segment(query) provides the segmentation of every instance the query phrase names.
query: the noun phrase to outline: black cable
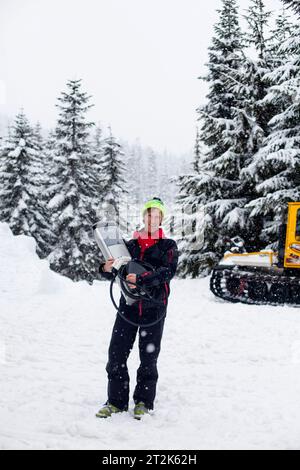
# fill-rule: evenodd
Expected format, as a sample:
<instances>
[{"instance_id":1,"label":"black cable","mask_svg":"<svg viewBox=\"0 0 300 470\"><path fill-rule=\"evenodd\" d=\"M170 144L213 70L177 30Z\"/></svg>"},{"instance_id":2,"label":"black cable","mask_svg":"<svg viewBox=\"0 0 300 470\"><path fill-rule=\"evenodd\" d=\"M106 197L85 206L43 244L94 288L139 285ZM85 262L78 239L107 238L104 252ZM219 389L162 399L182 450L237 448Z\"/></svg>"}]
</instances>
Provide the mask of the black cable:
<instances>
[{"instance_id":1,"label":"black cable","mask_svg":"<svg viewBox=\"0 0 300 470\"><path fill-rule=\"evenodd\" d=\"M160 322L166 315L167 311L167 307L165 303L154 299L146 288L137 286L135 289L136 293L132 292L127 286L130 284L135 284L130 281L127 281L125 277L122 276L123 272L126 268L126 265L122 265L118 271L115 270L113 279L111 280L110 287L110 296L113 304L121 318L122 318L128 323L134 326L141 327L149 327L154 325ZM164 305L165 307L163 314L159 318L152 322L146 324L133 322L127 318L120 312L119 307L116 303L113 296L113 285L117 277L119 277L121 286L121 290L123 290L128 297L133 299L137 301L142 300L148 301L160 305ZM144 261L137 261L148 268L149 268L153 271L154 269L152 265ZM140 292L140 291L144 291L145 295Z\"/></svg>"},{"instance_id":2,"label":"black cable","mask_svg":"<svg viewBox=\"0 0 300 470\"><path fill-rule=\"evenodd\" d=\"M131 298L135 300L139 300L142 299L160 305L164 305L164 303L153 298L147 288L143 286L143 287L136 286L136 288L135 289L131 289L126 286L129 284L134 284L133 282L129 281L123 276L122 277L123 272L126 268L126 265L122 265L118 271L117 270L117 275L120 280L120 283L123 291L125 291L126 295ZM139 262L139 264L143 264L147 267L151 269L152 271L154 270L152 266L150 263L144 262ZM141 291L145 292L146 296L141 292ZM137 293L133 292L137 290Z\"/></svg>"}]
</instances>

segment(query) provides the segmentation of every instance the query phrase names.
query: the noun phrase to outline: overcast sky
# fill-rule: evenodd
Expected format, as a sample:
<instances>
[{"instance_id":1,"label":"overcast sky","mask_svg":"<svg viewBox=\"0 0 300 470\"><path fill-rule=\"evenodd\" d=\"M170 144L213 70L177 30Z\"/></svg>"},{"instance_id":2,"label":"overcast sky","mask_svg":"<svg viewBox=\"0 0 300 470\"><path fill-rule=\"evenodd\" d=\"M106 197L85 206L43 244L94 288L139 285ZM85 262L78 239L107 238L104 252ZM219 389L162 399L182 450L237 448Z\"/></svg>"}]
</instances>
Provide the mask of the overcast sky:
<instances>
[{"instance_id":1,"label":"overcast sky","mask_svg":"<svg viewBox=\"0 0 300 470\"><path fill-rule=\"evenodd\" d=\"M106 126L110 124L115 135L130 141L140 138L142 144L151 146L155 149L179 153L189 151L194 145L196 118L195 108L204 101L207 88L197 77L205 72L204 64L207 59L207 50L218 15L215 9L220 8L222 0L0 0L0 114L15 115L22 105L32 123L39 120L43 126L49 128L55 125L57 115L56 100L61 91L65 91L67 79L82 78L84 90L93 96L92 101L95 105L89 114L89 118ZM280 0L264 0L269 9L278 10L281 6ZM249 0L239 0L240 12L249 6Z\"/></svg>"}]
</instances>

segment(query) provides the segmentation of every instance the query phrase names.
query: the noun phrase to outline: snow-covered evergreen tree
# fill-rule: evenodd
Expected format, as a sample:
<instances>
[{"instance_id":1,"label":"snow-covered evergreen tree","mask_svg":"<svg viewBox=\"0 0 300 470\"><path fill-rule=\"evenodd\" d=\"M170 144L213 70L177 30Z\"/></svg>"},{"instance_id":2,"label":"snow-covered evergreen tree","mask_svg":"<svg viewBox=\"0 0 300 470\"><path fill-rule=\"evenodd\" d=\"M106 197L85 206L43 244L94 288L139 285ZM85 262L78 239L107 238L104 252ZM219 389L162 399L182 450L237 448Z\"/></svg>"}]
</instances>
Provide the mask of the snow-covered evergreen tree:
<instances>
[{"instance_id":1,"label":"snow-covered evergreen tree","mask_svg":"<svg viewBox=\"0 0 300 470\"><path fill-rule=\"evenodd\" d=\"M59 117L56 128L56 144L52 152L53 164L51 179L51 186L48 190L49 201L48 205L52 213L52 221L58 243L48 258L52 269L76 281L84 279L91 283L96 274L98 266L96 260L98 254L92 235L89 215L91 208L90 191L92 186L89 171L89 147L88 143L89 129L95 124L86 120L86 114L92 105L87 104L91 97L81 90L81 80L68 80L67 85L67 92L62 92L58 100Z\"/></svg>"},{"instance_id":2,"label":"snow-covered evergreen tree","mask_svg":"<svg viewBox=\"0 0 300 470\"><path fill-rule=\"evenodd\" d=\"M147 199L149 199L153 197L158 194L159 190L158 172L157 163L157 159L155 151L153 149L149 148L147 152L147 165L145 177L146 178L145 185L147 193Z\"/></svg>"},{"instance_id":3,"label":"snow-covered evergreen tree","mask_svg":"<svg viewBox=\"0 0 300 470\"><path fill-rule=\"evenodd\" d=\"M132 189L133 191L135 186L135 188L137 195L137 200L138 204L143 204L145 197L145 180L146 176L145 171L145 149L143 148L139 139L137 139L134 143L131 148L134 155L135 167L127 170L127 178L131 180L134 186Z\"/></svg>"},{"instance_id":4,"label":"snow-covered evergreen tree","mask_svg":"<svg viewBox=\"0 0 300 470\"><path fill-rule=\"evenodd\" d=\"M173 220L168 219L169 224L172 236L177 240L180 256L177 272L181 277L185 277L189 275L194 278L201 273L206 273L210 266L210 262L216 262L218 257L211 251L208 256L205 250L208 238L204 241L204 230L212 229L211 220L210 216L204 213L204 208L206 200L205 194L198 190L197 183L199 180L199 174L195 172L196 165L201 165L201 157L196 150L199 147L195 144L195 151L190 173L186 173L172 178L175 181L178 188L178 193L176 199L176 205L172 210ZM203 180L203 173L200 178Z\"/></svg>"},{"instance_id":5,"label":"snow-covered evergreen tree","mask_svg":"<svg viewBox=\"0 0 300 470\"><path fill-rule=\"evenodd\" d=\"M38 146L41 150L44 149L45 143L42 133L42 131L43 133L41 124L38 120L33 128L33 134L35 138L38 145Z\"/></svg>"},{"instance_id":6,"label":"snow-covered evergreen tree","mask_svg":"<svg viewBox=\"0 0 300 470\"><path fill-rule=\"evenodd\" d=\"M197 126L196 131L196 136L194 150L194 157L193 166L195 173L197 173L198 175L199 171L200 167L199 167L201 155L201 151L200 136L199 129Z\"/></svg>"},{"instance_id":7,"label":"snow-covered evergreen tree","mask_svg":"<svg viewBox=\"0 0 300 470\"><path fill-rule=\"evenodd\" d=\"M0 165L0 186L1 190L0 205L0 219L9 224L14 234L21 234L30 235L30 218L31 218L29 206L30 195L28 190L31 183L30 178L30 167L33 157L36 152L33 143L33 131L22 109L16 117L8 139L4 139L1 155Z\"/></svg>"},{"instance_id":8,"label":"snow-covered evergreen tree","mask_svg":"<svg viewBox=\"0 0 300 470\"><path fill-rule=\"evenodd\" d=\"M300 183L299 179L300 169L300 45L300 27L298 22L290 33L290 29L285 39L277 48L278 53L277 60L278 65L275 70L266 74L265 78L271 84L267 95L264 100L267 103L271 103L277 108L277 113L269 122L271 131L264 141L262 146L254 157L252 162L244 172L245 176L255 180L258 197L249 203L252 216L261 215L268 221L265 225L262 235L262 241L272 247L276 247L276 242L278 238L278 229L282 222L288 201L300 200ZM281 34L279 40L283 39Z\"/></svg>"},{"instance_id":9,"label":"snow-covered evergreen tree","mask_svg":"<svg viewBox=\"0 0 300 470\"><path fill-rule=\"evenodd\" d=\"M164 203L167 203L173 201L172 192L172 188L171 184L170 179L168 164L166 159L165 158L161 164L161 171L159 176L158 191L158 196L162 199Z\"/></svg>"},{"instance_id":10,"label":"snow-covered evergreen tree","mask_svg":"<svg viewBox=\"0 0 300 470\"><path fill-rule=\"evenodd\" d=\"M253 143L251 151L255 152L260 146L264 136L268 134L268 122L272 116L273 110L271 105L264 102L263 100L266 95L267 85L264 79L265 75L274 67L271 52L270 38L266 34L271 12L266 10L263 0L250 0L250 6L245 16L249 27L245 38L246 44L254 47L255 55L253 59L248 55L244 64L244 69L245 81L249 90L242 89L247 96L248 100L248 113L255 120L256 131L254 135Z\"/></svg>"},{"instance_id":11,"label":"snow-covered evergreen tree","mask_svg":"<svg viewBox=\"0 0 300 470\"><path fill-rule=\"evenodd\" d=\"M251 211L247 203L257 197L255 182L250 178L246 178L242 170L252 162L253 156L261 147L264 139L269 133L268 123L275 112L274 104L264 101L268 88L268 84L264 79L266 74L275 67L275 59L270 40L267 36L267 29L270 16L270 12L266 10L262 0L251 0L249 9L245 15L248 25L248 29L245 38L245 44L244 59L240 69L232 75L232 92L238 97L235 112L237 143L236 147L241 157L240 171L241 169L239 192L243 197L243 206L240 207L239 212L241 219L245 221L244 228L236 232L244 238L247 249L253 251L260 250L263 246L260 237L264 221L262 217L258 214L250 216Z\"/></svg>"},{"instance_id":12,"label":"snow-covered evergreen tree","mask_svg":"<svg viewBox=\"0 0 300 470\"><path fill-rule=\"evenodd\" d=\"M271 29L270 47L269 47L272 58L273 64L273 70L278 66L282 65L286 58L285 58L284 54L279 52L280 47L283 42L291 35L295 24L292 23L290 15L289 16L287 10L284 6L275 20L275 27L272 31Z\"/></svg>"},{"instance_id":13,"label":"snow-covered evergreen tree","mask_svg":"<svg viewBox=\"0 0 300 470\"><path fill-rule=\"evenodd\" d=\"M124 210L124 216L127 221L127 227L128 237L131 238L132 230L138 229L140 224L140 211L141 199L142 181L142 177L140 153L141 149L135 145L123 145L125 155L127 156L126 165L126 174L125 172L126 183L125 187L127 192L126 196L124 197L122 206Z\"/></svg>"},{"instance_id":14,"label":"snow-covered evergreen tree","mask_svg":"<svg viewBox=\"0 0 300 470\"><path fill-rule=\"evenodd\" d=\"M99 207L99 203L101 200L103 193L103 184L104 178L102 164L103 166L104 146L104 141L103 130L99 123L95 128L90 144L90 150L88 158L88 167L86 170L89 175L90 181L90 198L91 202L90 205L91 209L90 216L90 220L94 223L98 218L97 214Z\"/></svg>"},{"instance_id":15,"label":"snow-covered evergreen tree","mask_svg":"<svg viewBox=\"0 0 300 470\"><path fill-rule=\"evenodd\" d=\"M141 164L140 157L137 147L133 146L128 146L126 150L127 157L126 166L126 190L130 196L130 200L132 204L138 205L140 202L141 196L140 192L141 188L141 176L140 162Z\"/></svg>"},{"instance_id":16,"label":"snow-covered evergreen tree","mask_svg":"<svg viewBox=\"0 0 300 470\"><path fill-rule=\"evenodd\" d=\"M0 189L1 193L0 202L0 219L8 223L14 235L23 234L35 237L37 244L37 253L42 257L49 251L53 238L49 224L43 201L45 173L42 143L42 138L40 134L40 124L33 130L28 121L22 109L18 114L1 151L0 166Z\"/></svg>"},{"instance_id":17,"label":"snow-covered evergreen tree","mask_svg":"<svg viewBox=\"0 0 300 470\"><path fill-rule=\"evenodd\" d=\"M202 247L196 250L193 263L183 268L185 274L191 273L193 277L202 272L207 272L221 255L223 250L223 236L233 235L243 230L247 230L247 221L244 216L245 197L240 192L240 170L242 166L244 156L240 130L236 116L236 110L239 104L239 95L232 86L232 77L235 77L241 67L243 59L243 39L239 24L236 0L223 0L218 23L214 27L215 33L209 51L208 74L204 78L209 84L209 92L207 96L208 103L198 108L200 124L200 140L205 148L205 152L199 170L199 174L189 175L179 180L180 188L179 202L186 211L193 213L194 207L202 208L201 213L202 225L196 230L201 231Z\"/></svg>"},{"instance_id":18,"label":"snow-covered evergreen tree","mask_svg":"<svg viewBox=\"0 0 300 470\"><path fill-rule=\"evenodd\" d=\"M300 4L299 0L282 0L284 4L285 4L289 7L291 7L294 11L300 15Z\"/></svg>"},{"instance_id":19,"label":"snow-covered evergreen tree","mask_svg":"<svg viewBox=\"0 0 300 470\"><path fill-rule=\"evenodd\" d=\"M121 145L113 134L109 126L109 133L108 137L104 139L103 148L102 173L103 175L103 192L101 196L99 207L105 219L113 219L119 226L122 231L127 232L127 223L123 215L124 208L122 208L123 201L126 200L125 194L127 195L125 173L125 155Z\"/></svg>"},{"instance_id":20,"label":"snow-covered evergreen tree","mask_svg":"<svg viewBox=\"0 0 300 470\"><path fill-rule=\"evenodd\" d=\"M47 206L47 193L48 179L50 175L50 165L47 157L46 148L46 143L42 135L42 128L40 122L37 122L33 130L33 139L34 145L37 150L36 165L31 168L33 175L32 177L39 192L39 196L32 205L32 209L34 214L35 222L31 227L31 235L36 239L36 251L39 257L43 258L47 257L54 247L55 245L56 238L51 226L51 217L50 212Z\"/></svg>"},{"instance_id":21,"label":"snow-covered evergreen tree","mask_svg":"<svg viewBox=\"0 0 300 470\"><path fill-rule=\"evenodd\" d=\"M250 0L250 5L246 13L244 16L249 26L249 34L245 36L247 36L248 43L254 45L257 52L258 58L262 60L266 60L266 52L268 48L268 41L266 37L266 28L268 25L269 19L271 15L271 11L267 11L263 0Z\"/></svg>"}]
</instances>

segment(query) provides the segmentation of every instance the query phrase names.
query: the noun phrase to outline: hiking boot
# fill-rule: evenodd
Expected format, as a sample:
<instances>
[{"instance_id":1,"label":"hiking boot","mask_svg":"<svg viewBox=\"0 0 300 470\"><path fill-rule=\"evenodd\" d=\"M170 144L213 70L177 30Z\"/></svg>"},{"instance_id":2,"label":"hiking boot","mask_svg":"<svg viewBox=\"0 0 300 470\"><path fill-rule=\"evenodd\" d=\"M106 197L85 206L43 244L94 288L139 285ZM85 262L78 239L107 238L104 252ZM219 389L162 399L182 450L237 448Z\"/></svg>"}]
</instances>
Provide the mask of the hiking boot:
<instances>
[{"instance_id":1,"label":"hiking boot","mask_svg":"<svg viewBox=\"0 0 300 470\"><path fill-rule=\"evenodd\" d=\"M111 416L112 414L121 412L124 411L120 409L113 405L109 403L105 403L96 414L96 417L102 418L106 418Z\"/></svg>"},{"instance_id":2,"label":"hiking boot","mask_svg":"<svg viewBox=\"0 0 300 470\"><path fill-rule=\"evenodd\" d=\"M135 405L133 413L134 414L134 418L140 420L144 415L149 413L149 411L147 407L145 406L144 402L139 402Z\"/></svg>"}]
</instances>

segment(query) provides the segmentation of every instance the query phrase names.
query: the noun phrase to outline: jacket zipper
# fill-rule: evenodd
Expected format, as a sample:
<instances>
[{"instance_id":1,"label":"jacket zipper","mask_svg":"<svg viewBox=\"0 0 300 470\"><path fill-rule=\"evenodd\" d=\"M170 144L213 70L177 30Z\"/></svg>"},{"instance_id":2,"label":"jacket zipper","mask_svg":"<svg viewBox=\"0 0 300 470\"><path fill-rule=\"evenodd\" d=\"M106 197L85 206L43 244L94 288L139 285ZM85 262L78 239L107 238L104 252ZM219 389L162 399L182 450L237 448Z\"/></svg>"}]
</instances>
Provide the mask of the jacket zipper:
<instances>
[{"instance_id":1,"label":"jacket zipper","mask_svg":"<svg viewBox=\"0 0 300 470\"><path fill-rule=\"evenodd\" d=\"M140 299L139 304L139 316L142 316L142 299ZM141 249L140 256L140 260L142 260L144 255L144 251L143 253Z\"/></svg>"},{"instance_id":2,"label":"jacket zipper","mask_svg":"<svg viewBox=\"0 0 300 470\"><path fill-rule=\"evenodd\" d=\"M142 298L139 302L139 316L142 316ZM145 250L144 249L143 253L141 249L140 256L140 260L142 260L144 255ZM164 296L164 304L166 304L166 299ZM152 246L147 249L149 249L157 243L157 242L152 245Z\"/></svg>"}]
</instances>

